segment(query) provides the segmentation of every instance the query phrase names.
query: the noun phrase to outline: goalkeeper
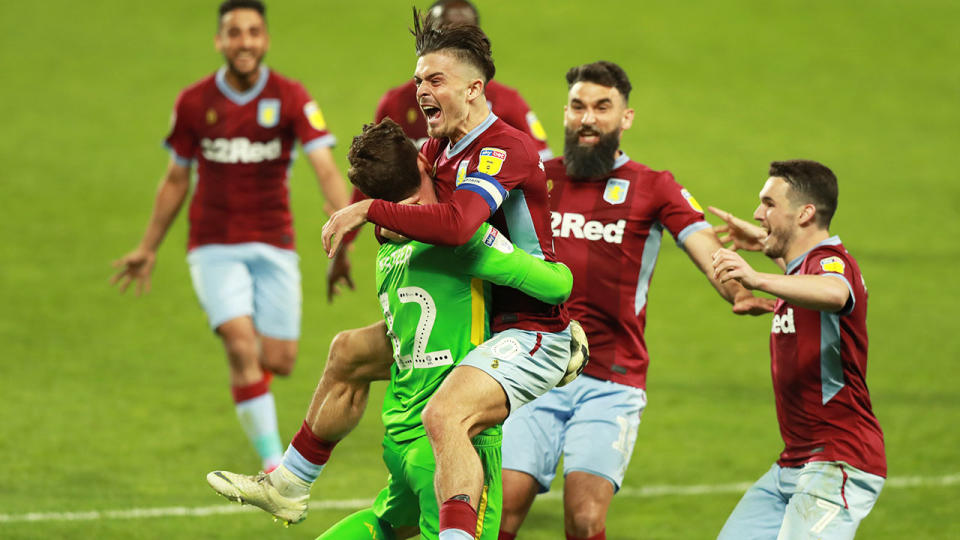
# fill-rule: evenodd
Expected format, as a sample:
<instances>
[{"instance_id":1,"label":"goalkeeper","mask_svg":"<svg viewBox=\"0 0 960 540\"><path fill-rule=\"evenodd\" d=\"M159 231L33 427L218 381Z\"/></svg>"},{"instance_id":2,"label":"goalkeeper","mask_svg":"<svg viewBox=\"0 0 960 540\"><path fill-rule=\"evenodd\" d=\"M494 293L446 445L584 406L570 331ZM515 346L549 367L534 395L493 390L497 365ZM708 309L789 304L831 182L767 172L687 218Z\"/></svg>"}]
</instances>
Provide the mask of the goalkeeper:
<instances>
[{"instance_id":1,"label":"goalkeeper","mask_svg":"<svg viewBox=\"0 0 960 540\"><path fill-rule=\"evenodd\" d=\"M371 508L352 514L328 530L319 538L405 538L419 533L425 538L439 537L439 511L433 481L436 464L420 415L432 395L461 359L490 336L488 309L490 292L488 282L513 287L546 303L557 304L568 298L572 285L572 273L562 264L544 262L515 247L494 228L485 223L464 246L442 247L398 239L385 240L377 255L376 283L395 360L381 415L386 429L383 457L390 473L387 487L380 492ZM392 201L434 203L433 184L417 170L417 150L395 122L388 119L377 125L366 125L362 134L355 138L349 152L349 179L367 196ZM497 424L471 439L484 468L484 484L477 511L476 538L495 539L498 535L502 492L501 479L501 427ZM293 480L282 468L259 481L254 489L251 478L224 472L211 473L211 484L221 493L261 506L245 492L282 489L272 477L282 475L286 482ZM217 487L217 482L230 484L226 490Z\"/></svg>"}]
</instances>

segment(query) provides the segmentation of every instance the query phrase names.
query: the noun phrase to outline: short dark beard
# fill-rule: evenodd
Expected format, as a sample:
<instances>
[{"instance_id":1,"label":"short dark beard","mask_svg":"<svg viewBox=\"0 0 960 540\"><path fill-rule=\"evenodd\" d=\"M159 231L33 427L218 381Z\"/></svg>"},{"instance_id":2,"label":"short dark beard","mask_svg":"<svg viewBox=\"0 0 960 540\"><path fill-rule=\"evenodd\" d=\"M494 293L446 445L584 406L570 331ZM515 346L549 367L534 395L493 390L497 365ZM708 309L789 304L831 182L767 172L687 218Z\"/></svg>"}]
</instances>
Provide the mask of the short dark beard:
<instances>
[{"instance_id":1,"label":"short dark beard","mask_svg":"<svg viewBox=\"0 0 960 540\"><path fill-rule=\"evenodd\" d=\"M586 179L604 177L613 170L620 141L619 133L615 131L599 134L599 139L595 145L589 146L581 146L578 141L580 135L586 131L590 134L591 130L582 128L578 131L565 130L564 163L567 173L570 177Z\"/></svg>"}]
</instances>

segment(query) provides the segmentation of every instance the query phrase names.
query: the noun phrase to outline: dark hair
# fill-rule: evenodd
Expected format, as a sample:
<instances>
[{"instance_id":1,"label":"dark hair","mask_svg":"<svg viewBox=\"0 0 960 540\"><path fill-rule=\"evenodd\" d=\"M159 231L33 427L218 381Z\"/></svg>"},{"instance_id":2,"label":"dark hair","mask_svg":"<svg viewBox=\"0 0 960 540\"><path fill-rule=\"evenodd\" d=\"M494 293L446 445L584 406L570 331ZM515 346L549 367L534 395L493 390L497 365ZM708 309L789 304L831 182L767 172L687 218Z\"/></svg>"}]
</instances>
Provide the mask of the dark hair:
<instances>
[{"instance_id":1,"label":"dark hair","mask_svg":"<svg viewBox=\"0 0 960 540\"><path fill-rule=\"evenodd\" d=\"M420 175L417 163L418 150L399 125L388 117L378 124L364 124L362 133L354 138L347 155L350 167L347 173L349 180L362 192L369 197L394 202L410 197L420 187Z\"/></svg>"},{"instance_id":2,"label":"dark hair","mask_svg":"<svg viewBox=\"0 0 960 540\"><path fill-rule=\"evenodd\" d=\"M443 51L448 51L455 55L460 61L468 63L475 67L483 74L485 84L495 76L495 68L489 39L478 26L469 24L456 24L442 25L422 14L414 7L414 27L411 31L415 38L417 56L421 57L432 52Z\"/></svg>"},{"instance_id":3,"label":"dark hair","mask_svg":"<svg viewBox=\"0 0 960 540\"><path fill-rule=\"evenodd\" d=\"M573 67L567 72L566 77L569 88L579 81L591 82L603 86L616 88L627 103L632 86L626 73L620 66L612 62L604 61L595 62Z\"/></svg>"},{"instance_id":4,"label":"dark hair","mask_svg":"<svg viewBox=\"0 0 960 540\"><path fill-rule=\"evenodd\" d=\"M467 0L437 0L427 9L426 16L429 24L446 24L450 23L449 14L458 9L466 9L472 12L472 19L469 23L479 26L479 14L474 4Z\"/></svg>"},{"instance_id":5,"label":"dark hair","mask_svg":"<svg viewBox=\"0 0 960 540\"><path fill-rule=\"evenodd\" d=\"M264 4L261 0L225 0L220 5L218 11L218 28L220 24L220 21L225 14L237 9L252 9L256 11L266 20L265 14L266 8Z\"/></svg>"},{"instance_id":6,"label":"dark hair","mask_svg":"<svg viewBox=\"0 0 960 540\"><path fill-rule=\"evenodd\" d=\"M792 187L791 199L802 204L814 204L816 211L815 215L817 224L824 229L828 229L832 218L837 208L838 194L838 186L837 179L833 172L823 164L810 160L772 161L769 170L769 177L781 177Z\"/></svg>"}]
</instances>

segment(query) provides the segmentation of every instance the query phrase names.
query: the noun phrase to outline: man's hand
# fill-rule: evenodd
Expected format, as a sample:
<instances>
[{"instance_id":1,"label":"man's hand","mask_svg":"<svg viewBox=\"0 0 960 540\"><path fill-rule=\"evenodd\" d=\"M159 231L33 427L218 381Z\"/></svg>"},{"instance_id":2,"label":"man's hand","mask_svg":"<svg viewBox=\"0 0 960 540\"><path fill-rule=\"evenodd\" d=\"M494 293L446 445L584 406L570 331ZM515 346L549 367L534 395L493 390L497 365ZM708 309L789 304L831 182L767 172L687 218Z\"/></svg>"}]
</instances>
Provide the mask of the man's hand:
<instances>
[{"instance_id":1,"label":"man's hand","mask_svg":"<svg viewBox=\"0 0 960 540\"><path fill-rule=\"evenodd\" d=\"M155 263L156 253L142 248L138 248L112 263L113 267L121 269L110 280L111 285L119 284L120 292L124 293L132 281L137 281L137 296L150 291L151 274Z\"/></svg>"},{"instance_id":2,"label":"man's hand","mask_svg":"<svg viewBox=\"0 0 960 540\"><path fill-rule=\"evenodd\" d=\"M362 226L366 221L368 211L373 202L371 198L350 205L334 213L322 228L322 244L329 258L333 258L337 253L343 238L345 234Z\"/></svg>"},{"instance_id":3,"label":"man's hand","mask_svg":"<svg viewBox=\"0 0 960 540\"><path fill-rule=\"evenodd\" d=\"M713 259L714 277L721 283L725 283L731 280L735 280L748 290L752 290L760 287L760 274L755 271L740 255L728 249L723 248L716 251L713 255Z\"/></svg>"},{"instance_id":4,"label":"man's hand","mask_svg":"<svg viewBox=\"0 0 960 540\"><path fill-rule=\"evenodd\" d=\"M742 294L734 300L732 308L733 313L740 315L750 315L754 316L763 315L774 311L776 304L776 300L770 298L758 297L751 294Z\"/></svg>"},{"instance_id":5,"label":"man's hand","mask_svg":"<svg viewBox=\"0 0 960 540\"><path fill-rule=\"evenodd\" d=\"M763 247L763 242L767 235L766 230L758 226L739 218L719 208L709 206L708 210L726 223L713 228L714 233L721 244L726 245L732 243L731 250L743 249L749 251L761 251Z\"/></svg>"},{"instance_id":6,"label":"man's hand","mask_svg":"<svg viewBox=\"0 0 960 540\"><path fill-rule=\"evenodd\" d=\"M351 290L355 290L355 286L350 275L351 266L347 255L348 249L343 249L333 257L327 269L327 298L329 303L332 303L335 296L339 295L342 285L346 285Z\"/></svg>"}]
</instances>

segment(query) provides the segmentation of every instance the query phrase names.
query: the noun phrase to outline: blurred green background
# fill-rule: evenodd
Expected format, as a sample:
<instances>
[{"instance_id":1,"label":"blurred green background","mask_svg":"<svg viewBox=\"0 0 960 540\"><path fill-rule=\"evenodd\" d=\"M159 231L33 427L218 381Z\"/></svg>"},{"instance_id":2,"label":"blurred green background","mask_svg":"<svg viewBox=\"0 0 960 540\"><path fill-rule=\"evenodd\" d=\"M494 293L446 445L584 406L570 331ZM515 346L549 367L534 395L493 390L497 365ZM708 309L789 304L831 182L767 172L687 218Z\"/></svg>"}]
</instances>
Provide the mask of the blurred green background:
<instances>
[{"instance_id":1,"label":"blurred green background","mask_svg":"<svg viewBox=\"0 0 960 540\"><path fill-rule=\"evenodd\" d=\"M379 399L373 400L361 428L337 448L313 495L340 508L314 510L306 523L284 530L259 513L216 515L225 502L210 491L202 476L214 468L254 471L258 464L234 417L223 353L194 297L185 261L186 226L181 215L160 252L151 295L125 298L109 287L110 262L137 244L168 157L161 147L176 93L222 64L213 47L217 3L185 0L147 3L110 1L84 3L60 1L5 3L0 24L0 119L0 394L5 402L0 420L0 538L312 538L377 492L387 476L380 459ZM960 256L960 190L956 162L960 142L960 4L954 1L871 1L592 2L480 1L481 23L492 39L498 79L519 89L544 122L554 152L561 152L566 69L601 58L618 62L630 73L637 118L622 147L636 160L671 172L701 201L750 217L770 160L803 157L826 162L840 178L840 207L833 228L862 266L871 296L869 381L876 413L886 433L890 482L860 530L860 538L954 538L960 536L958 456L960 409L955 380L960 341L951 312L960 296L950 284ZM767 342L770 320L734 318L680 250L666 243L649 301L649 401L625 486L610 510L607 535L611 539L714 538L739 496L728 484L755 481L781 451L769 376ZM371 116L381 93L411 76L414 64L409 3L274 1L267 6L272 42L267 65L305 82L341 143L334 152L343 169L347 142ZM376 321L380 313L373 290L373 239L367 230L351 255L358 288L329 305L324 297L326 261L321 249L322 199L307 163L299 160L291 178L305 299L300 359L293 377L273 383L284 441L298 429L334 333ZM536 503L520 536L527 539L563 538L561 502L549 497ZM66 520L63 512L212 507L212 515ZM709 486L696 495L656 494L656 486Z\"/></svg>"}]
</instances>

